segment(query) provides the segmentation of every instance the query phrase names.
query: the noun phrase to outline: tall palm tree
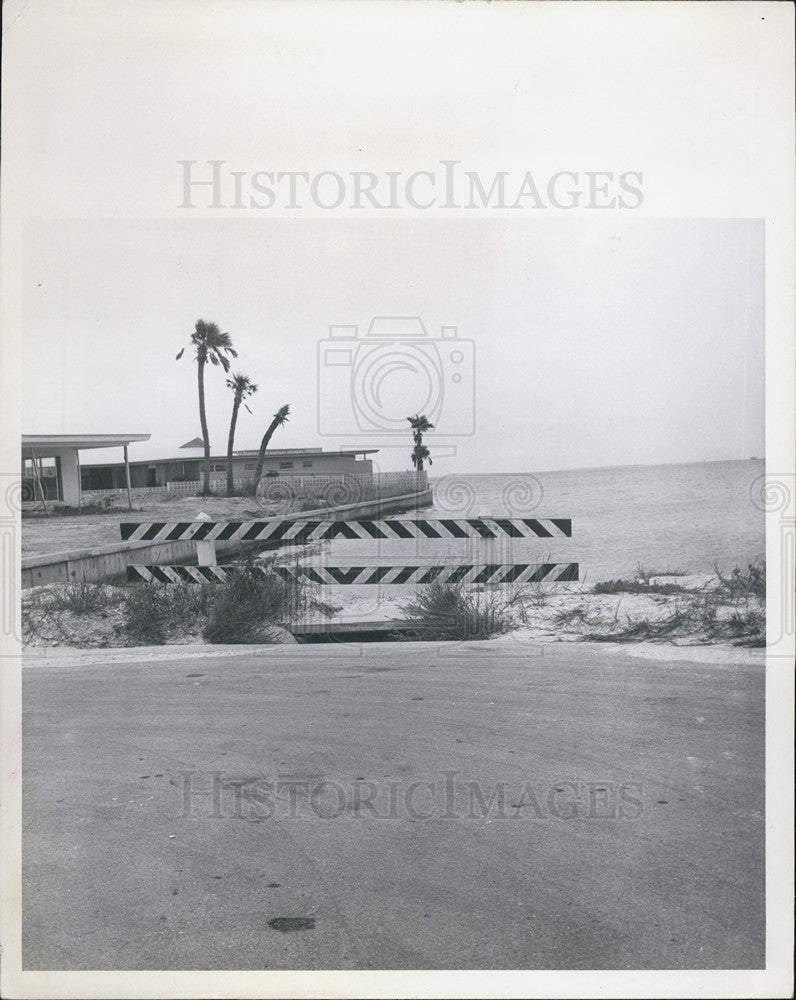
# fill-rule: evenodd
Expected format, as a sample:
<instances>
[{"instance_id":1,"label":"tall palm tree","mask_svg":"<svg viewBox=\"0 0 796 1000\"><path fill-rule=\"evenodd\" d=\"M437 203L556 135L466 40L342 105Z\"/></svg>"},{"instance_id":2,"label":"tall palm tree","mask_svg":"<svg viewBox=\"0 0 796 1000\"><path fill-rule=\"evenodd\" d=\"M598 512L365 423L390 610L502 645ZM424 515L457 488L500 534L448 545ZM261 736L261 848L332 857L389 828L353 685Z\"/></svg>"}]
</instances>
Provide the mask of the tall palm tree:
<instances>
[{"instance_id":1,"label":"tall palm tree","mask_svg":"<svg viewBox=\"0 0 796 1000\"><path fill-rule=\"evenodd\" d=\"M210 469L209 465L210 443L206 417L204 385L204 368L208 361L214 365L221 365L227 374L231 365L227 355L237 358L237 352L233 349L231 337L228 333L222 333L216 323L208 323L200 319L195 323L195 330L191 337L191 345L195 347L195 357L197 368L200 419L204 448L203 493L207 495L210 491ZM184 355L185 347L176 356L177 361Z\"/></svg>"},{"instance_id":2,"label":"tall palm tree","mask_svg":"<svg viewBox=\"0 0 796 1000\"><path fill-rule=\"evenodd\" d=\"M434 426L425 415L416 414L415 416L409 417L407 419L411 426L413 431L413 439L415 446L412 453L412 461L415 468L418 473L423 472L423 463L426 459L429 465L433 464L427 447L423 445L423 434L428 431L433 429Z\"/></svg>"},{"instance_id":3,"label":"tall palm tree","mask_svg":"<svg viewBox=\"0 0 796 1000\"><path fill-rule=\"evenodd\" d=\"M228 439L227 456L227 495L231 496L234 488L233 469L233 452L235 432L239 409L242 403L250 414L251 410L243 401L258 391L258 387L248 376L239 373L226 380L226 385L233 393L233 405Z\"/></svg>"},{"instance_id":4,"label":"tall palm tree","mask_svg":"<svg viewBox=\"0 0 796 1000\"><path fill-rule=\"evenodd\" d=\"M290 411L290 404L285 404L274 414L273 418L262 439L259 450L256 468L253 483L253 493L256 493L262 474L265 452L272 436L276 429L288 421L288 415Z\"/></svg>"}]
</instances>

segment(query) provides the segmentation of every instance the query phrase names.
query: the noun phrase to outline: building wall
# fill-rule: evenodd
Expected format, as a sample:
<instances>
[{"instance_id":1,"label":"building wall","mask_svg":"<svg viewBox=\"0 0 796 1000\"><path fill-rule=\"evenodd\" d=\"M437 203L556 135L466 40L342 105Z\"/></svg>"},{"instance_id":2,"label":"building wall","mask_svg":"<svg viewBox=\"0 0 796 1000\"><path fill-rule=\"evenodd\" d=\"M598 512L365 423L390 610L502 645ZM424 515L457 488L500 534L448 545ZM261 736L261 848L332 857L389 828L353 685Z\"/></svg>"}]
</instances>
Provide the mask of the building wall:
<instances>
[{"instance_id":1,"label":"building wall","mask_svg":"<svg viewBox=\"0 0 796 1000\"><path fill-rule=\"evenodd\" d=\"M270 456L266 453L262 473L276 472L280 476L303 475L326 475L340 473L355 475L371 475L373 470L373 463L369 460L358 460L353 456L347 455L311 453L291 456L277 454ZM193 482L202 479L202 459L189 459L184 461L161 461L131 464L131 484L133 488L164 486L170 482ZM103 466L83 467L82 473L83 489L88 490L121 489L126 488L124 464ZM236 482L253 478L257 462L257 455L233 457L233 475ZM226 475L226 459L215 458L210 461L212 479Z\"/></svg>"},{"instance_id":2,"label":"building wall","mask_svg":"<svg viewBox=\"0 0 796 1000\"><path fill-rule=\"evenodd\" d=\"M346 473L354 475L372 475L372 460L358 460L353 456L331 454L325 455L317 454L290 456L278 455L270 456L266 454L263 466L263 473L274 471L281 475L325 475L337 473ZM237 478L251 478L254 474L257 461L256 456L248 457L240 457L233 458L233 475ZM212 462L213 467L218 466L218 471L226 471L226 463Z\"/></svg>"}]
</instances>

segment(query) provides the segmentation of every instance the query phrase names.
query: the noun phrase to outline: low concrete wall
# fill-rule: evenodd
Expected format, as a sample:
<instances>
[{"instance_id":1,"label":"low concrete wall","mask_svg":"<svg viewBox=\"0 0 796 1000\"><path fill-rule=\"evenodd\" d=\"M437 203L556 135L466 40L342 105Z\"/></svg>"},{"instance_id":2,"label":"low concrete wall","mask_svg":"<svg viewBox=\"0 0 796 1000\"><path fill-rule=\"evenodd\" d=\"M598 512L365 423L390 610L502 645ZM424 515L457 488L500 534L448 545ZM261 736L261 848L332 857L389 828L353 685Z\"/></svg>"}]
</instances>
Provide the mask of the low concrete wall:
<instances>
[{"instance_id":1,"label":"low concrete wall","mask_svg":"<svg viewBox=\"0 0 796 1000\"><path fill-rule=\"evenodd\" d=\"M433 492L430 488L421 491L400 496L371 500L363 502L307 511L295 512L283 515L285 519L302 519L339 521L353 519L366 519L379 518L393 514L431 506L433 502Z\"/></svg>"},{"instance_id":2,"label":"low concrete wall","mask_svg":"<svg viewBox=\"0 0 796 1000\"><path fill-rule=\"evenodd\" d=\"M124 542L81 550L24 557L22 561L22 589L52 583L64 583L83 580L97 581L118 575L126 575L127 564L164 564L197 561L196 543L191 540L152 543L144 541ZM390 498L284 515L285 519L339 520L382 517L432 505L432 490L428 489L420 492ZM242 549L241 543L236 541L216 541L217 554L233 553Z\"/></svg>"},{"instance_id":3,"label":"low concrete wall","mask_svg":"<svg viewBox=\"0 0 796 1000\"><path fill-rule=\"evenodd\" d=\"M23 557L21 573L23 589L51 583L64 583L78 581L98 581L117 575L125 576L128 563L176 563L196 560L196 545L192 540L170 542L123 542L82 550ZM239 551L239 542L218 542L219 553Z\"/></svg>"}]
</instances>

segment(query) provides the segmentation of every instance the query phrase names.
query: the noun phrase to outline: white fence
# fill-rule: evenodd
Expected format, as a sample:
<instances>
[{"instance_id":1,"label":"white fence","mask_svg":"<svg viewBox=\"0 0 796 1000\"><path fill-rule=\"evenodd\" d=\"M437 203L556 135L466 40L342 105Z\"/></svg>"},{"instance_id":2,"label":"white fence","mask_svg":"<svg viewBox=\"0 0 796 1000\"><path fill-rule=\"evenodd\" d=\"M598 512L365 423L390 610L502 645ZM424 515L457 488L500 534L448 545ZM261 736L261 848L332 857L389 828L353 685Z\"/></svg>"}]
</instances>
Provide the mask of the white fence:
<instances>
[{"instance_id":1,"label":"white fence","mask_svg":"<svg viewBox=\"0 0 796 1000\"><path fill-rule=\"evenodd\" d=\"M418 473L406 471L357 475L343 473L316 475L281 475L274 477L264 476L259 483L258 496L263 499L283 503L292 499L301 500L310 497L320 497L339 503L356 502L360 499L365 500L376 494L381 497L401 495L429 488L427 472ZM202 481L170 482L165 487L139 487L131 490L133 500L161 500L173 497L195 496L201 494ZM126 502L127 489L95 490L86 489L82 494L82 504ZM222 496L226 489L226 478L213 473L210 478L211 489ZM235 479L235 489L245 489L251 482L251 478Z\"/></svg>"},{"instance_id":2,"label":"white fence","mask_svg":"<svg viewBox=\"0 0 796 1000\"><path fill-rule=\"evenodd\" d=\"M116 501L127 502L127 489L107 489L103 490L83 489L81 493L81 506L88 506L94 503L106 503ZM131 493L133 500L164 499L168 494L165 487L144 487L142 488L132 488Z\"/></svg>"},{"instance_id":3,"label":"white fence","mask_svg":"<svg viewBox=\"0 0 796 1000\"><path fill-rule=\"evenodd\" d=\"M300 497L310 494L319 496L332 488L342 488L351 492L371 490L389 490L392 496L427 488L428 484L427 473L403 472L357 475L342 473L332 474L263 476L258 487L258 495L278 494L280 498L289 495ZM170 482L166 488L171 495L195 495L202 490L202 481ZM226 477L211 473L210 480L211 488L216 492L223 492L226 488ZM234 480L235 489L242 489L251 484L251 477Z\"/></svg>"}]
</instances>

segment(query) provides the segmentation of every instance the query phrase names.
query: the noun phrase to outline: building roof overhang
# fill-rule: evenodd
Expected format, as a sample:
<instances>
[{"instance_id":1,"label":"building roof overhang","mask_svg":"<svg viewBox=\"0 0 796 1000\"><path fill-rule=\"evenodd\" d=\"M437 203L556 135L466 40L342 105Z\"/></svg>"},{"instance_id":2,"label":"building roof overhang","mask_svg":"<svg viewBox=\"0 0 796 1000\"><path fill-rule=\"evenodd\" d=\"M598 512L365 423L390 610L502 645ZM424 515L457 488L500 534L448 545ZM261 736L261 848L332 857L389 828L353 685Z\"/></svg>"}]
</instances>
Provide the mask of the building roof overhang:
<instances>
[{"instance_id":1,"label":"building roof overhang","mask_svg":"<svg viewBox=\"0 0 796 1000\"><path fill-rule=\"evenodd\" d=\"M79 450L104 448L124 446L134 442L149 441L151 434L93 434L71 435L22 435L21 443L23 449L40 453L54 450L74 448Z\"/></svg>"},{"instance_id":2,"label":"building roof overhang","mask_svg":"<svg viewBox=\"0 0 796 1000\"><path fill-rule=\"evenodd\" d=\"M363 456L379 452L378 448L366 448L362 449L348 449L337 451L280 450L266 451L264 459L269 460L329 459L342 457ZM173 456L165 458L159 458L141 459L129 462L131 466L155 466L161 464L185 464L202 463L205 459L201 456ZM233 459L238 461L256 459L258 451L242 451L234 453ZM212 463L226 462L227 456L210 454L208 461ZM96 464L101 465L113 465L119 462L106 461Z\"/></svg>"}]
</instances>

